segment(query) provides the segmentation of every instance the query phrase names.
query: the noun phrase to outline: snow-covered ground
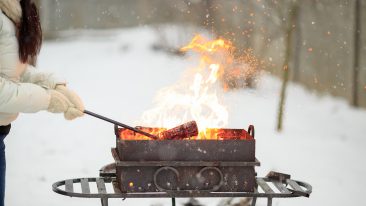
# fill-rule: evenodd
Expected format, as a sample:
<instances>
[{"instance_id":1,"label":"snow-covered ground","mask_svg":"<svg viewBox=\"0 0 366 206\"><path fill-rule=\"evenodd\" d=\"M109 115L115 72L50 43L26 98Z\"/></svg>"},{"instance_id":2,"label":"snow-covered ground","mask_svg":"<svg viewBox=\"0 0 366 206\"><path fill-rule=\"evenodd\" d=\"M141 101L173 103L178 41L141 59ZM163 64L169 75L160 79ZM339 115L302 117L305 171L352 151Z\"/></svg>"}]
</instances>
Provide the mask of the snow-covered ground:
<instances>
[{"instance_id":1,"label":"snow-covered ground","mask_svg":"<svg viewBox=\"0 0 366 206\"><path fill-rule=\"evenodd\" d=\"M256 128L257 149L256 155L263 165L257 169L259 176L266 175L267 171L274 170L291 174L293 178L309 182L313 187L313 193L310 198L300 198L275 200L274 205L323 206L366 205L366 200L363 196L366 170L364 158L366 154L366 111L349 107L344 100L326 96L319 96L298 85L290 84L284 124L285 130L281 133L274 132L280 80L265 74L260 78L258 88L254 90L238 90L227 93L224 98L230 113L229 127L247 128L248 124L254 124ZM142 112L151 107L154 96L159 89L174 83L189 63L184 58L172 56L151 50L151 46L156 38L155 30L148 28L133 28L109 33L86 35L46 42L39 59L39 69L55 72L68 80L69 86L78 92L85 102L86 108L126 123L134 125L141 116ZM7 153L7 180L6 203L11 206L39 206L43 205L62 206L96 206L101 204L98 200L68 198L52 192L51 184L56 181L76 177L97 176L100 167L112 161L110 149L115 143L112 125L87 116L72 122L65 121L62 116L43 112L29 115L23 114L13 125L11 133L6 139ZM123 202L119 200L113 200L109 205L170 205L170 199L128 199ZM217 205L220 199L200 199L208 205ZM265 205L265 201L259 200L258 205ZM178 199L179 204L186 200Z\"/></svg>"}]
</instances>

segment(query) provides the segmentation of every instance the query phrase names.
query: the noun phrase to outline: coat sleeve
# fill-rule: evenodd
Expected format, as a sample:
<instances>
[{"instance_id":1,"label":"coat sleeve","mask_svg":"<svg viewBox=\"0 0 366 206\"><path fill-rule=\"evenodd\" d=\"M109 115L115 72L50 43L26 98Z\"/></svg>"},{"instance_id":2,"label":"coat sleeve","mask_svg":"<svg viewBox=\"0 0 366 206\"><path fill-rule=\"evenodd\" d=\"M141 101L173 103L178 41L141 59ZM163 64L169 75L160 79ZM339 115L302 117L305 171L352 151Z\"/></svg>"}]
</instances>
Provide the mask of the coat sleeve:
<instances>
[{"instance_id":1,"label":"coat sleeve","mask_svg":"<svg viewBox=\"0 0 366 206\"><path fill-rule=\"evenodd\" d=\"M36 68L28 64L25 71L21 77L21 82L27 83L31 83L36 84L45 88L52 89L56 89L54 88L58 85L64 85L66 84L65 80L59 79L55 77L52 73L46 73L38 71Z\"/></svg>"},{"instance_id":2,"label":"coat sleeve","mask_svg":"<svg viewBox=\"0 0 366 206\"><path fill-rule=\"evenodd\" d=\"M0 75L0 113L20 113L18 112L26 113L32 113L47 109L50 101L50 96L45 88L35 84L27 83L17 83L10 80ZM3 20L0 15L0 35L2 34ZM1 70L1 61L0 63L0 72Z\"/></svg>"},{"instance_id":3,"label":"coat sleeve","mask_svg":"<svg viewBox=\"0 0 366 206\"><path fill-rule=\"evenodd\" d=\"M29 83L16 83L12 81L6 79L0 76L0 113L34 113L42 110L46 110L48 108L50 100L50 96L46 89L39 86L35 84Z\"/></svg>"}]
</instances>

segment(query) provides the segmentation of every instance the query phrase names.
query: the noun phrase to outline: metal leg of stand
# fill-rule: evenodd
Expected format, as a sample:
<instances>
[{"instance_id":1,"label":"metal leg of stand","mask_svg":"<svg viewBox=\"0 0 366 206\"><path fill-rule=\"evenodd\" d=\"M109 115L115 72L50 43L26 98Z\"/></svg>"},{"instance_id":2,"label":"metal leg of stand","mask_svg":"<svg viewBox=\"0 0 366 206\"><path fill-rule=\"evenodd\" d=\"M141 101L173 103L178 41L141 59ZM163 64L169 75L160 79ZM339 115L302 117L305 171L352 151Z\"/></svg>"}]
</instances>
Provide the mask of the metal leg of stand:
<instances>
[{"instance_id":1,"label":"metal leg of stand","mask_svg":"<svg viewBox=\"0 0 366 206\"><path fill-rule=\"evenodd\" d=\"M172 206L176 206L176 203L175 198L172 198Z\"/></svg>"},{"instance_id":2,"label":"metal leg of stand","mask_svg":"<svg viewBox=\"0 0 366 206\"><path fill-rule=\"evenodd\" d=\"M251 206L256 206L257 197L253 197L252 200ZM258 193L258 184L256 184L254 191L254 193Z\"/></svg>"},{"instance_id":3,"label":"metal leg of stand","mask_svg":"<svg viewBox=\"0 0 366 206\"><path fill-rule=\"evenodd\" d=\"M272 198L268 198L267 202L267 206L272 206Z\"/></svg>"},{"instance_id":4,"label":"metal leg of stand","mask_svg":"<svg viewBox=\"0 0 366 206\"><path fill-rule=\"evenodd\" d=\"M257 197L253 197L252 199L251 206L255 206L256 204Z\"/></svg>"},{"instance_id":5,"label":"metal leg of stand","mask_svg":"<svg viewBox=\"0 0 366 206\"><path fill-rule=\"evenodd\" d=\"M102 206L108 206L108 198L101 198L101 202Z\"/></svg>"}]
</instances>

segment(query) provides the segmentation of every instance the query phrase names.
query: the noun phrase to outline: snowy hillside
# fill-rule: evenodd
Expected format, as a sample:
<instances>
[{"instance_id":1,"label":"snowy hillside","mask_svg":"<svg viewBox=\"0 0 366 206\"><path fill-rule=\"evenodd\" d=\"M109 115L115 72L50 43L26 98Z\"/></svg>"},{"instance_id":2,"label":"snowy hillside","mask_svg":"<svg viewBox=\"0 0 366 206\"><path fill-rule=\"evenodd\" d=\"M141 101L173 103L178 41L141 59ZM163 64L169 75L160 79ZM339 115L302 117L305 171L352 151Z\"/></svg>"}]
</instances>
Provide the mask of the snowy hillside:
<instances>
[{"instance_id":1,"label":"snowy hillside","mask_svg":"<svg viewBox=\"0 0 366 206\"><path fill-rule=\"evenodd\" d=\"M366 111L352 108L343 100L327 96L318 96L298 85L290 84L283 133L275 133L275 123L280 81L265 73L259 80L259 88L250 90L237 90L226 93L224 100L229 110L229 127L246 128L250 124L255 125L257 142L256 155L263 165L256 170L261 177L271 170L292 174L292 178L306 181L312 185L314 191L310 198L300 198L275 200L274 205L323 206L366 205L366 201L363 195L366 180L362 178L366 171L366 166L362 158L366 156ZM153 98L158 90L177 81L190 62L183 58L152 50L151 46L156 41L156 34L152 28L136 28L108 33L88 35L45 42L39 61L39 69L51 71L67 79L69 87L77 91L84 101L87 109L107 116L128 124L135 125L144 111L151 107ZM64 121L63 116L43 113L28 115L24 114L14 123L11 133L6 139L7 163L7 183L6 200L8 206L41 206L45 205L60 206L100 206L99 200L89 200L65 197L52 192L51 185L54 181L77 177L93 177L98 175L99 168L112 161L110 149L115 143L112 125L87 116L72 122ZM119 200L113 200L109 205L170 205L170 199L128 199L123 202ZM220 199L201 199L202 203L209 205L216 205ZM264 201L259 200L258 205L265 205ZM178 204L186 201L178 198Z\"/></svg>"}]
</instances>

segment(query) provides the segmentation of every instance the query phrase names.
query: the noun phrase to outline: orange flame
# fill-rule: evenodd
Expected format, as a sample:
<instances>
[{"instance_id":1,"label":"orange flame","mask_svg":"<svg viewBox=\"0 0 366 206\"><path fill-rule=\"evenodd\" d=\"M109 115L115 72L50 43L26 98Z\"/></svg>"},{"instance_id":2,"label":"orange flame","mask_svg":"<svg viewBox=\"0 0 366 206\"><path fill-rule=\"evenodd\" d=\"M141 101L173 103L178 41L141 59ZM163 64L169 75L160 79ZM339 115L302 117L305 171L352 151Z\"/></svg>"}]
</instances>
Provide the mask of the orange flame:
<instances>
[{"instance_id":1,"label":"orange flame","mask_svg":"<svg viewBox=\"0 0 366 206\"><path fill-rule=\"evenodd\" d=\"M181 48L182 49L180 50L185 52L191 50L201 53L210 52L216 52L220 50L230 50L234 48L231 42L223 39L221 38L218 39L213 41L208 41L207 39L200 35L196 35L191 41L189 44Z\"/></svg>"},{"instance_id":2,"label":"orange flame","mask_svg":"<svg viewBox=\"0 0 366 206\"><path fill-rule=\"evenodd\" d=\"M170 87L160 90L156 98L156 107L144 112L142 116L142 124L166 128L170 128L192 120L196 121L200 132L196 139L218 139L219 129L208 129L211 128L222 128L228 125L228 112L221 99L219 94L224 92L218 80L223 76L226 67L233 64L234 60L233 52L235 49L230 41L221 38L211 41L200 35L196 35L189 44L180 49L184 52L189 52L199 57L197 64L191 71L193 75L188 77L188 79L181 81Z\"/></svg>"}]
</instances>

